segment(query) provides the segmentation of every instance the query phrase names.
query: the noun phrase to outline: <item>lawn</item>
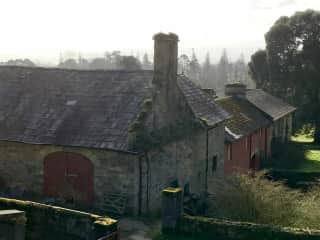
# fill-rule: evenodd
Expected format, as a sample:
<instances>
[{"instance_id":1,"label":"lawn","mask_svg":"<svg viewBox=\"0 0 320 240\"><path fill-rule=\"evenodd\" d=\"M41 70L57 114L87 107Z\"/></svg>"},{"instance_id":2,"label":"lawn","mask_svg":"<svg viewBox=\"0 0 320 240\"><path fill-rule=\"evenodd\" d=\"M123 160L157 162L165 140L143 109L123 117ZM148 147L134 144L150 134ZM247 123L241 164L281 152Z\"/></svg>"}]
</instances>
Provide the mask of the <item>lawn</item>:
<instances>
[{"instance_id":1,"label":"lawn","mask_svg":"<svg viewBox=\"0 0 320 240\"><path fill-rule=\"evenodd\" d=\"M284 145L279 145L277 152L270 160L265 167L270 170L269 172L272 178L276 180L280 180L286 182L287 185L292 188L305 189L305 190L312 186L314 182L315 183L320 181L320 145L313 144L313 139L309 136L301 134L292 138L292 141Z\"/></svg>"},{"instance_id":2,"label":"lawn","mask_svg":"<svg viewBox=\"0 0 320 240\"><path fill-rule=\"evenodd\" d=\"M300 135L292 136L291 140L294 142L305 143L311 143L313 142L313 138L309 135L305 134L298 134Z\"/></svg>"},{"instance_id":3,"label":"lawn","mask_svg":"<svg viewBox=\"0 0 320 240\"><path fill-rule=\"evenodd\" d=\"M320 146L304 146L305 152L304 151L305 157L305 161L301 163L301 167L300 165L301 171L308 172L320 172Z\"/></svg>"},{"instance_id":4,"label":"lawn","mask_svg":"<svg viewBox=\"0 0 320 240\"><path fill-rule=\"evenodd\" d=\"M308 135L302 134L296 136L292 137L292 141L294 144L295 142L298 149L299 150L303 152L304 159L297 165L297 170L305 172L320 172L320 145L318 145L312 144L313 140L313 138Z\"/></svg>"}]
</instances>

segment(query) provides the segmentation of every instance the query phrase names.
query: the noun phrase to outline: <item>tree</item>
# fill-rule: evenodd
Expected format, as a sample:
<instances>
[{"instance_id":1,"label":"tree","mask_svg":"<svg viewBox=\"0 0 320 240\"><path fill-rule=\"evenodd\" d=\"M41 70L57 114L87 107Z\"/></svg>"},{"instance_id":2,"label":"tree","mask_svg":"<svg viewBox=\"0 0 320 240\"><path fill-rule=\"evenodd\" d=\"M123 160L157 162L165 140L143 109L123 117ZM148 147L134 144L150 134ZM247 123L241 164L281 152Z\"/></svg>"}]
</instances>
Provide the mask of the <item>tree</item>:
<instances>
[{"instance_id":1,"label":"tree","mask_svg":"<svg viewBox=\"0 0 320 240\"><path fill-rule=\"evenodd\" d=\"M256 82L258 86L286 99L299 107L298 115L302 123L313 123L315 128L314 139L316 143L320 143L320 46L320 12L312 10L307 10L303 12L296 12L292 17L280 17L265 35L266 45L266 50L257 52L251 57L251 61L249 65L251 75Z\"/></svg>"},{"instance_id":2,"label":"tree","mask_svg":"<svg viewBox=\"0 0 320 240\"><path fill-rule=\"evenodd\" d=\"M269 76L266 52L265 50L259 50L251 56L251 60L248 65L249 67L249 73L254 80L257 86L258 87L264 89L268 91L272 91L269 86Z\"/></svg>"},{"instance_id":3,"label":"tree","mask_svg":"<svg viewBox=\"0 0 320 240\"><path fill-rule=\"evenodd\" d=\"M107 62L105 58L94 58L90 63L90 69L107 69L108 65L107 67Z\"/></svg>"},{"instance_id":4,"label":"tree","mask_svg":"<svg viewBox=\"0 0 320 240\"><path fill-rule=\"evenodd\" d=\"M9 60L4 64L7 65L21 66L25 66L32 67L37 66L29 59L28 58L24 59L21 59Z\"/></svg>"},{"instance_id":5,"label":"tree","mask_svg":"<svg viewBox=\"0 0 320 240\"><path fill-rule=\"evenodd\" d=\"M203 80L201 80L204 86L205 87L209 87L212 80L210 75L212 67L210 59L210 55L211 54L207 53L205 59L205 60L202 67L202 74L201 79Z\"/></svg>"},{"instance_id":6,"label":"tree","mask_svg":"<svg viewBox=\"0 0 320 240\"><path fill-rule=\"evenodd\" d=\"M83 58L79 53L78 60L78 68L81 69L89 69L90 67L90 63L87 59Z\"/></svg>"},{"instance_id":7,"label":"tree","mask_svg":"<svg viewBox=\"0 0 320 240\"><path fill-rule=\"evenodd\" d=\"M182 56L181 54L178 60L178 72L186 75L187 77L190 73L190 62L189 58L186 54L182 54Z\"/></svg>"},{"instance_id":8,"label":"tree","mask_svg":"<svg viewBox=\"0 0 320 240\"><path fill-rule=\"evenodd\" d=\"M68 59L67 60L60 63L59 63L58 67L61 68L73 69L77 69L78 67L78 65L75 59L70 58Z\"/></svg>"},{"instance_id":9,"label":"tree","mask_svg":"<svg viewBox=\"0 0 320 240\"><path fill-rule=\"evenodd\" d=\"M139 60L133 56L122 56L122 58L119 64L121 69L128 70L140 70L141 68L141 64Z\"/></svg>"},{"instance_id":10,"label":"tree","mask_svg":"<svg viewBox=\"0 0 320 240\"><path fill-rule=\"evenodd\" d=\"M189 64L190 72L189 76L191 79L192 80L199 85L202 85L200 78L201 68L195 53L194 49L193 48L192 53L191 60Z\"/></svg>"},{"instance_id":11,"label":"tree","mask_svg":"<svg viewBox=\"0 0 320 240\"><path fill-rule=\"evenodd\" d=\"M143 60L142 65L144 69L148 70L152 69L152 64L149 60L147 53L145 53L143 57Z\"/></svg>"},{"instance_id":12,"label":"tree","mask_svg":"<svg viewBox=\"0 0 320 240\"><path fill-rule=\"evenodd\" d=\"M229 62L226 49L223 49L222 55L218 64L217 69L218 78L217 87L221 89L223 89L225 84L228 83L229 75Z\"/></svg>"}]
</instances>

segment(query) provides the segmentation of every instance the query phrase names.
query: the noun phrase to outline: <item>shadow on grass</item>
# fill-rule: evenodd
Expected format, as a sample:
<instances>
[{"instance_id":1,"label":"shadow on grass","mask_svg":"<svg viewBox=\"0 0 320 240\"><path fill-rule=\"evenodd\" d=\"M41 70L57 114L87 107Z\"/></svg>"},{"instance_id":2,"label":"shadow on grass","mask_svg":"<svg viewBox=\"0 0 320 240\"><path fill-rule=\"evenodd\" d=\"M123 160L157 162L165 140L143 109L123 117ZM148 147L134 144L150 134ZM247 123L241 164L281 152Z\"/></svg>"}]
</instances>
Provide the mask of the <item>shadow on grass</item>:
<instances>
[{"instance_id":1,"label":"shadow on grass","mask_svg":"<svg viewBox=\"0 0 320 240\"><path fill-rule=\"evenodd\" d=\"M273 147L274 153L264 166L266 168L270 170L270 177L275 180L283 181L285 183L290 187L304 190L309 188L315 183L319 183L320 175L320 146L313 143L314 142L298 141L293 141L285 144L277 143Z\"/></svg>"},{"instance_id":2,"label":"shadow on grass","mask_svg":"<svg viewBox=\"0 0 320 240\"><path fill-rule=\"evenodd\" d=\"M312 143L300 142L296 142L292 141L294 142L289 142L285 144L281 143L273 143L273 154L271 158L266 162L265 162L263 167L267 168L278 169L283 169L296 171L309 172L320 172L320 146Z\"/></svg>"}]
</instances>

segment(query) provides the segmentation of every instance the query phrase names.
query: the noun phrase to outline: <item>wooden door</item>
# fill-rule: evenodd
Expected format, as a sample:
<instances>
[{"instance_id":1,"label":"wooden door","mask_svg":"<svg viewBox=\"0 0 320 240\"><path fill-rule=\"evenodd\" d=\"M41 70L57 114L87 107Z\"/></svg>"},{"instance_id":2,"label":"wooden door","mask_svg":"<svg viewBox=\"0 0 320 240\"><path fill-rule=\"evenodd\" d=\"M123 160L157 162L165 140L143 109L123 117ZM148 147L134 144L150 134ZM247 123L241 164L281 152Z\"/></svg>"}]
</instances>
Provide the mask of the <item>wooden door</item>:
<instances>
[{"instance_id":1,"label":"wooden door","mask_svg":"<svg viewBox=\"0 0 320 240\"><path fill-rule=\"evenodd\" d=\"M55 198L66 202L73 203L77 203L89 205L93 205L93 198L94 194L93 185L93 166L90 160L81 155L76 153L64 152L55 152L47 156L44 161L44 193L46 196Z\"/></svg>"}]
</instances>

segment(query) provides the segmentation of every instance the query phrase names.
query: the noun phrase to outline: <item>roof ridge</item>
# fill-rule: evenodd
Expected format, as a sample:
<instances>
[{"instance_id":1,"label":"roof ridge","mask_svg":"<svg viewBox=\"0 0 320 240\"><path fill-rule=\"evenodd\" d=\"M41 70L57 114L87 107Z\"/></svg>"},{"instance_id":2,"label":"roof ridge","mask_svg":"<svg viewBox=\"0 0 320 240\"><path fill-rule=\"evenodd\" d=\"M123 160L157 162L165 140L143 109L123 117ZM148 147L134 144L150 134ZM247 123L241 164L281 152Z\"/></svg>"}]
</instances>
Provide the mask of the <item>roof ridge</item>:
<instances>
[{"instance_id":1,"label":"roof ridge","mask_svg":"<svg viewBox=\"0 0 320 240\"><path fill-rule=\"evenodd\" d=\"M123 72L127 73L146 72L155 72L152 70L147 70L143 69L135 70L115 69L74 69L64 68L54 67L36 66L26 66L8 65L0 65L0 69L8 68L21 69L40 70L60 71L77 72Z\"/></svg>"}]
</instances>

